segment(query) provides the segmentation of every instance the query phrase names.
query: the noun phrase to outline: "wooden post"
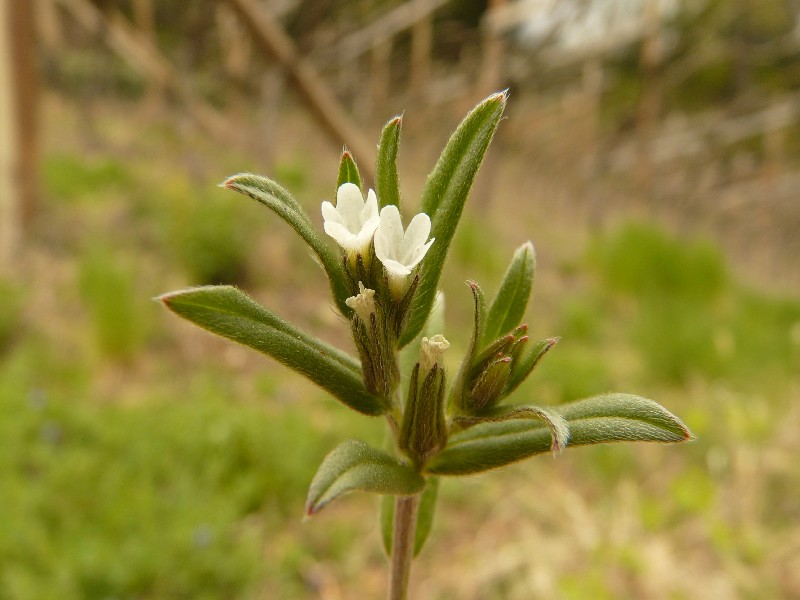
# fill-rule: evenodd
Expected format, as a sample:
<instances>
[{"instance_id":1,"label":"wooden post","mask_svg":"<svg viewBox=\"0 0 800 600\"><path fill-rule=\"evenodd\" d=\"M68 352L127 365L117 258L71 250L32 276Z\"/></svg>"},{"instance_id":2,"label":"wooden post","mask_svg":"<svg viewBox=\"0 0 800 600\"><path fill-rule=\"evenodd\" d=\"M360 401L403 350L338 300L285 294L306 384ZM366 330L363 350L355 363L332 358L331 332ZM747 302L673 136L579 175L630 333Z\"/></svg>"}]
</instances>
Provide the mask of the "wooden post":
<instances>
[{"instance_id":1,"label":"wooden post","mask_svg":"<svg viewBox=\"0 0 800 600\"><path fill-rule=\"evenodd\" d=\"M270 12L254 0L228 0L229 4L239 16L262 51L274 57L286 70L291 84L314 116L337 145L346 145L358 160L360 170L370 179L374 179L375 145L368 142L359 127L350 118L335 97L334 93L324 84L321 78L311 65L302 59L294 43Z\"/></svg>"},{"instance_id":2,"label":"wooden post","mask_svg":"<svg viewBox=\"0 0 800 600\"><path fill-rule=\"evenodd\" d=\"M37 50L35 31L35 5L29 0L7 0L0 3L0 266L5 270L13 269L17 253L21 245L23 231L34 215L37 203L38 123L38 89Z\"/></svg>"}]
</instances>

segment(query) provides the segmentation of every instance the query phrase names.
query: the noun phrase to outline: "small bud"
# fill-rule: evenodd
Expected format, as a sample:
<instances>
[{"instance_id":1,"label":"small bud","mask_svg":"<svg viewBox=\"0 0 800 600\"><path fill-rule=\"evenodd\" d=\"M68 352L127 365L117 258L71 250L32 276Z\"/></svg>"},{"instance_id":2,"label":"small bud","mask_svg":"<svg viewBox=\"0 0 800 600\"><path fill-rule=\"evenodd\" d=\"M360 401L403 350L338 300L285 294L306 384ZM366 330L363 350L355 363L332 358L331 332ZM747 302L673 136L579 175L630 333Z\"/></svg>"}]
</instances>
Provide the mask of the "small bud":
<instances>
[{"instance_id":1,"label":"small bud","mask_svg":"<svg viewBox=\"0 0 800 600\"><path fill-rule=\"evenodd\" d=\"M476 382L469 395L468 406L471 411L477 411L494 406L501 398L511 373L511 365L512 359L507 356L499 358L493 362L481 373Z\"/></svg>"},{"instance_id":2,"label":"small bud","mask_svg":"<svg viewBox=\"0 0 800 600\"><path fill-rule=\"evenodd\" d=\"M423 380L421 363L417 363L413 369L399 439L399 445L417 465L423 465L445 447L447 440L447 430L444 413L445 371L439 364L434 363Z\"/></svg>"}]
</instances>

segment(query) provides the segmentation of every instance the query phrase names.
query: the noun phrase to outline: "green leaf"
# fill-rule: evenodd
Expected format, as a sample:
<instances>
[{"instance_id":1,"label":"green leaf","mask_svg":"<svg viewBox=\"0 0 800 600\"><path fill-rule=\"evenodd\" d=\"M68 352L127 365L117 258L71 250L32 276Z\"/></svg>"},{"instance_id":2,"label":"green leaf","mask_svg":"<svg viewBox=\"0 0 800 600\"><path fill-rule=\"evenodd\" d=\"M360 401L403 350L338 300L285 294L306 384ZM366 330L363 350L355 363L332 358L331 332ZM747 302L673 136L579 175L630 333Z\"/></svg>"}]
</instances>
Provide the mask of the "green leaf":
<instances>
[{"instance_id":1,"label":"green leaf","mask_svg":"<svg viewBox=\"0 0 800 600\"><path fill-rule=\"evenodd\" d=\"M410 495L420 492L425 485L425 479L412 468L383 452L357 440L347 440L339 445L325 457L310 485L305 508L307 515L313 515L330 502L345 493L357 490L381 494L402 495Z\"/></svg>"},{"instance_id":2,"label":"green leaf","mask_svg":"<svg viewBox=\"0 0 800 600\"><path fill-rule=\"evenodd\" d=\"M535 251L530 241L517 248L502 281L499 289L489 309L482 340L482 346L487 344L501 335L509 332L519 324L524 314L530 295L533 282L535 266Z\"/></svg>"},{"instance_id":3,"label":"green leaf","mask_svg":"<svg viewBox=\"0 0 800 600\"><path fill-rule=\"evenodd\" d=\"M428 538L432 528L438 495L439 477L428 477L425 488L421 495L414 544L414 556L418 555ZM385 496L381 499L380 516L381 531L383 546L387 556L391 556L391 552L393 537L393 525L395 505L395 499L391 496Z\"/></svg>"},{"instance_id":4,"label":"green leaf","mask_svg":"<svg viewBox=\"0 0 800 600\"><path fill-rule=\"evenodd\" d=\"M569 426L569 447L621 441L643 441L669 443L689 440L693 435L679 419L655 402L634 395L614 393L595 397L560 406L558 410L566 419ZM441 475L465 475L497 468L548 451L551 445L551 431L541 424L518 420L483 424L453 435L446 449L429 463L426 472Z\"/></svg>"},{"instance_id":5,"label":"green leaf","mask_svg":"<svg viewBox=\"0 0 800 600\"><path fill-rule=\"evenodd\" d=\"M231 286L207 286L167 293L158 298L169 309L206 330L250 347L270 356L287 366L304 375L348 406L366 415L378 415L384 412L383 402L366 392L359 363L353 358L334 347L299 330L261 306L240 290Z\"/></svg>"},{"instance_id":6,"label":"green leaf","mask_svg":"<svg viewBox=\"0 0 800 600\"><path fill-rule=\"evenodd\" d=\"M542 358L559 340L559 338L549 338L538 342L526 353L513 363L511 375L504 391L504 395L508 395L512 392L531 374Z\"/></svg>"},{"instance_id":7,"label":"green leaf","mask_svg":"<svg viewBox=\"0 0 800 600\"><path fill-rule=\"evenodd\" d=\"M400 136L402 124L402 116L396 116L385 124L379 142L376 163L376 178L375 183L377 196L380 208L389 205L400 207L400 201L399 182L396 161L398 153Z\"/></svg>"},{"instance_id":8,"label":"green leaf","mask_svg":"<svg viewBox=\"0 0 800 600\"><path fill-rule=\"evenodd\" d=\"M421 496L418 515L417 528L415 532L414 557L420 552L428 538L432 528L438 496L439 482L439 477L428 477L426 486Z\"/></svg>"},{"instance_id":9,"label":"green leaf","mask_svg":"<svg viewBox=\"0 0 800 600\"><path fill-rule=\"evenodd\" d=\"M504 406L497 406L473 415L460 415L454 419L459 425L471 426L489 422L501 422L522 419L537 419L544 423L550 430L551 440L550 450L557 453L567 446L570 434L569 426L565 418L559 413L536 406L530 405L506 405Z\"/></svg>"},{"instance_id":10,"label":"green leaf","mask_svg":"<svg viewBox=\"0 0 800 600\"><path fill-rule=\"evenodd\" d=\"M423 326L433 303L438 283L450 243L454 235L467 197L477 172L496 130L506 104L506 93L502 92L490 96L475 107L464 119L450 138L433 170L429 175L422 193L421 210L431 218L432 224L431 235L435 240L421 264L420 271L421 281L415 297L408 325L400 341L402 346L413 340Z\"/></svg>"},{"instance_id":11,"label":"green leaf","mask_svg":"<svg viewBox=\"0 0 800 600\"><path fill-rule=\"evenodd\" d=\"M451 394L452 403L458 412L466 412L470 409L465 402L470 382L470 376L474 359L477 353L479 340L482 335L486 314L484 294L475 281L466 281L473 294L474 308L473 331L468 350L465 354L454 384Z\"/></svg>"},{"instance_id":12,"label":"green leaf","mask_svg":"<svg viewBox=\"0 0 800 600\"><path fill-rule=\"evenodd\" d=\"M337 180L337 192L339 187L345 183L353 183L361 189L362 187L362 181L355 160L349 151L345 149L340 160L339 170Z\"/></svg>"},{"instance_id":13,"label":"green leaf","mask_svg":"<svg viewBox=\"0 0 800 600\"><path fill-rule=\"evenodd\" d=\"M242 193L263 204L272 210L295 230L311 248L328 276L332 293L340 312L348 316L351 312L345 303L346 298L351 295L342 265L340 253L331 248L314 227L308 215L299 203L282 187L268 178L250 173L240 173L229 178L220 186Z\"/></svg>"}]
</instances>

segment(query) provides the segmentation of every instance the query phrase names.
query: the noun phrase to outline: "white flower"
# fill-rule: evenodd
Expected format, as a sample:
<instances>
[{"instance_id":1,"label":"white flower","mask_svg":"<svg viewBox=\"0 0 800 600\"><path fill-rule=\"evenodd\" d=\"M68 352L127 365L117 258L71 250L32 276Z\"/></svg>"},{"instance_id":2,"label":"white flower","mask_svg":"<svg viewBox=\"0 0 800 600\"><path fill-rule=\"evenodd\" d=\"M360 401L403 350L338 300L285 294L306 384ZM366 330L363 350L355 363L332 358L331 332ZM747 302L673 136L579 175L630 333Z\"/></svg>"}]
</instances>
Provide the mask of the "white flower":
<instances>
[{"instance_id":1,"label":"white flower","mask_svg":"<svg viewBox=\"0 0 800 600\"><path fill-rule=\"evenodd\" d=\"M395 205L387 205L380 212L380 223L375 233L375 254L384 266L388 274L393 290L397 295L404 292L405 281L407 277L423 258L434 241L434 238L426 242L431 229L431 220L425 213L418 213L410 222L408 227L404 232L399 211Z\"/></svg>"},{"instance_id":2,"label":"white flower","mask_svg":"<svg viewBox=\"0 0 800 600\"><path fill-rule=\"evenodd\" d=\"M350 255L360 254L365 255L375 232L380 222L377 199L374 191L370 189L365 202L358 186L352 183L345 183L337 189L337 203L335 207L328 201L322 202L322 213L324 220L324 231L336 241Z\"/></svg>"},{"instance_id":3,"label":"white flower","mask_svg":"<svg viewBox=\"0 0 800 600\"><path fill-rule=\"evenodd\" d=\"M364 286L359 280L359 294L355 296L350 297L345 300L346 305L355 311L361 320L368 324L371 318L371 314L375 312L375 306L374 297L375 291Z\"/></svg>"},{"instance_id":4,"label":"white flower","mask_svg":"<svg viewBox=\"0 0 800 600\"><path fill-rule=\"evenodd\" d=\"M446 350L450 347L450 344L442 334L435 334L429 338L423 336L420 346L420 376L425 378L435 364L440 364L442 356Z\"/></svg>"}]
</instances>

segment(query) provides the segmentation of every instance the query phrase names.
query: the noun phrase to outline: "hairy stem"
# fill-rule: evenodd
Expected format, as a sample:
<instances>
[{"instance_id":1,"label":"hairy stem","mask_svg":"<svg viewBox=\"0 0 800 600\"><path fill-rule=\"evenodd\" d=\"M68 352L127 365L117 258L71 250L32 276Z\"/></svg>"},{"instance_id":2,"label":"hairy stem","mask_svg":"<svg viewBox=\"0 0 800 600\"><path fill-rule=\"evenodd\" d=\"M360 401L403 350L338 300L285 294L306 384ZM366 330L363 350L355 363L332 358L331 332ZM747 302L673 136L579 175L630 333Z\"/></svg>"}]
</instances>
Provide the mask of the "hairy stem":
<instances>
[{"instance_id":1,"label":"hairy stem","mask_svg":"<svg viewBox=\"0 0 800 600\"><path fill-rule=\"evenodd\" d=\"M391 571L388 598L390 600L407 600L407 593L413 556L414 540L417 522L420 494L409 496L396 496L393 535L393 544L391 556Z\"/></svg>"}]
</instances>

